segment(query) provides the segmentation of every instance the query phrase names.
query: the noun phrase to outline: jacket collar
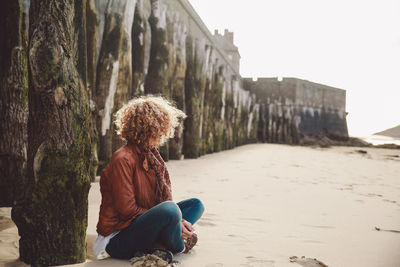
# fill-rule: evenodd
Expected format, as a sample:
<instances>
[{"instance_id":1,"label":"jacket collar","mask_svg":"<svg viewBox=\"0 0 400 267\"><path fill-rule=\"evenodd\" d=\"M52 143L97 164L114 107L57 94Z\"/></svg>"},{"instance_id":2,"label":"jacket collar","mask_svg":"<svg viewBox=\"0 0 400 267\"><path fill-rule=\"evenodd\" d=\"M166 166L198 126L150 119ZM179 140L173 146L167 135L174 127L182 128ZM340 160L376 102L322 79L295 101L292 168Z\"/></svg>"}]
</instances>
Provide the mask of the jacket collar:
<instances>
[{"instance_id":1,"label":"jacket collar","mask_svg":"<svg viewBox=\"0 0 400 267\"><path fill-rule=\"evenodd\" d=\"M146 154L136 143L130 142L127 145L133 152L137 154L139 161L143 168L147 171L149 170L149 165L147 152Z\"/></svg>"},{"instance_id":2,"label":"jacket collar","mask_svg":"<svg viewBox=\"0 0 400 267\"><path fill-rule=\"evenodd\" d=\"M137 153L139 155L143 154L143 150L135 143L131 142L128 142L127 146L130 148L131 148L132 151Z\"/></svg>"}]
</instances>

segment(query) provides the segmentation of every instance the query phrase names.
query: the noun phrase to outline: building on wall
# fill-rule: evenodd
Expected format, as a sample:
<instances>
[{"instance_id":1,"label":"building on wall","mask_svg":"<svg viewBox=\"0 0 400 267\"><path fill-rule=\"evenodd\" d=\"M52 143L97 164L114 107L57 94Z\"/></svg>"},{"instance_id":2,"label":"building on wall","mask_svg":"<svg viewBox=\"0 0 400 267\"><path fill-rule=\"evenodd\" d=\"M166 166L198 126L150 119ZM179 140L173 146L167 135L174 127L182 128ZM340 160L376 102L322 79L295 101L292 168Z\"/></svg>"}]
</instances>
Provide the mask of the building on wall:
<instances>
[{"instance_id":1,"label":"building on wall","mask_svg":"<svg viewBox=\"0 0 400 267\"><path fill-rule=\"evenodd\" d=\"M232 64L234 68L236 73L240 73L240 54L238 48L234 43L234 33L229 31L228 29L225 29L223 35L218 32L218 30L214 30L214 39L217 45L224 51L228 58L228 59Z\"/></svg>"}]
</instances>

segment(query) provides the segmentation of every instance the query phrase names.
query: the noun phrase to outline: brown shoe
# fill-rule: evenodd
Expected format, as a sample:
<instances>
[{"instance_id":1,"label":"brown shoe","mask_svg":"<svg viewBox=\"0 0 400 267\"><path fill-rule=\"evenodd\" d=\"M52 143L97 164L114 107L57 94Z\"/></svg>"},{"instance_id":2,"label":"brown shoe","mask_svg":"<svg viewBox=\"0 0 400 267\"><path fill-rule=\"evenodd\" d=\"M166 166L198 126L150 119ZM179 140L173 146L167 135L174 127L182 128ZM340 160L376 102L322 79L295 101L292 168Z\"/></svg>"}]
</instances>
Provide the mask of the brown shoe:
<instances>
[{"instance_id":1,"label":"brown shoe","mask_svg":"<svg viewBox=\"0 0 400 267\"><path fill-rule=\"evenodd\" d=\"M185 240L184 239L185 249L183 253L188 253L196 244L198 240L197 234L195 233L193 233L191 237Z\"/></svg>"}]
</instances>

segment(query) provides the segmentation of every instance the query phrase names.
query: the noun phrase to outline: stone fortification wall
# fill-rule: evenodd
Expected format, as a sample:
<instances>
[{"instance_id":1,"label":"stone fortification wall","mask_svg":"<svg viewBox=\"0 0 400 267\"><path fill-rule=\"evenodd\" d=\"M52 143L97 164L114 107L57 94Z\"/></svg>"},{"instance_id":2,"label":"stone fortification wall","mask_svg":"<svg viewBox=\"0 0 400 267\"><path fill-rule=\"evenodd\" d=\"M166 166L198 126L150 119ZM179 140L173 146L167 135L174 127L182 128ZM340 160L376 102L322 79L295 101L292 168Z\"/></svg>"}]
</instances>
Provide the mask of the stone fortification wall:
<instances>
[{"instance_id":1,"label":"stone fortification wall","mask_svg":"<svg viewBox=\"0 0 400 267\"><path fill-rule=\"evenodd\" d=\"M259 140L271 142L299 143L301 138L305 135L321 134L327 134L344 137L348 137L345 106L346 96L346 91L328 86L294 78L284 78L280 81L276 78L258 78L257 82L249 78L243 78L243 87L257 95L257 101L260 105L260 117L258 131L258 136Z\"/></svg>"},{"instance_id":2,"label":"stone fortification wall","mask_svg":"<svg viewBox=\"0 0 400 267\"><path fill-rule=\"evenodd\" d=\"M281 81L275 78L260 78L254 82L249 79L241 79L239 72L240 55L233 41L233 33L226 30L223 35L216 32L212 35L187 0L138 0L134 1L118 0L93 0L93 12L96 18L90 29L97 34L95 49L91 53L95 63L96 82L93 82L93 99L95 104L96 128L98 134L99 154L100 161L107 162L112 153L122 144L115 135L112 123L112 115L132 97L147 94L160 94L173 100L188 116L174 138L161 148L164 158L194 158L204 154L231 148L238 145L257 141L299 144L304 135L327 133L347 137L347 132L344 90L293 78L285 78Z\"/></svg>"},{"instance_id":3,"label":"stone fortification wall","mask_svg":"<svg viewBox=\"0 0 400 267\"><path fill-rule=\"evenodd\" d=\"M88 13L94 14L92 22L88 21L94 37L88 36L88 40L95 40L95 44L88 54L88 62L97 62L94 66L96 77L92 83L94 111L99 148L99 160L106 164L112 153L122 144L115 135L112 123L113 114L132 97L147 94L160 94L174 101L188 116L184 122L183 129L177 130L176 137L161 149L164 158L195 158L201 155L234 147L257 139L258 107L255 96L242 88L238 65L240 57L233 43L233 33L226 31L224 35L212 35L187 0L139 0L135 1L117 0L94 0L92 7L88 4ZM223 47L224 39L228 40L229 47Z\"/></svg>"}]
</instances>

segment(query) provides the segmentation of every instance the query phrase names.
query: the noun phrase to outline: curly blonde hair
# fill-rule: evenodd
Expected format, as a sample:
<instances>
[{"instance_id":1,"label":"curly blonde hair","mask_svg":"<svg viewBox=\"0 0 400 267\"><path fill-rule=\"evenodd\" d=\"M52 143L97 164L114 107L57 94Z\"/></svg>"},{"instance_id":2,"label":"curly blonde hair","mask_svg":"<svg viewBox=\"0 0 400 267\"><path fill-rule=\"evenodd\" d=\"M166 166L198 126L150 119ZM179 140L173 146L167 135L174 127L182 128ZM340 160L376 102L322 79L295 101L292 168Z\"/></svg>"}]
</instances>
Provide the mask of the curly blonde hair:
<instances>
[{"instance_id":1,"label":"curly blonde hair","mask_svg":"<svg viewBox=\"0 0 400 267\"><path fill-rule=\"evenodd\" d=\"M180 120L186 118L185 113L178 109L166 99L160 96L153 96L150 95L137 98L131 100L116 112L114 121L117 133L122 139L128 142L133 142L144 147L155 146L160 146L169 138L174 138L175 128L180 125Z\"/></svg>"}]
</instances>

